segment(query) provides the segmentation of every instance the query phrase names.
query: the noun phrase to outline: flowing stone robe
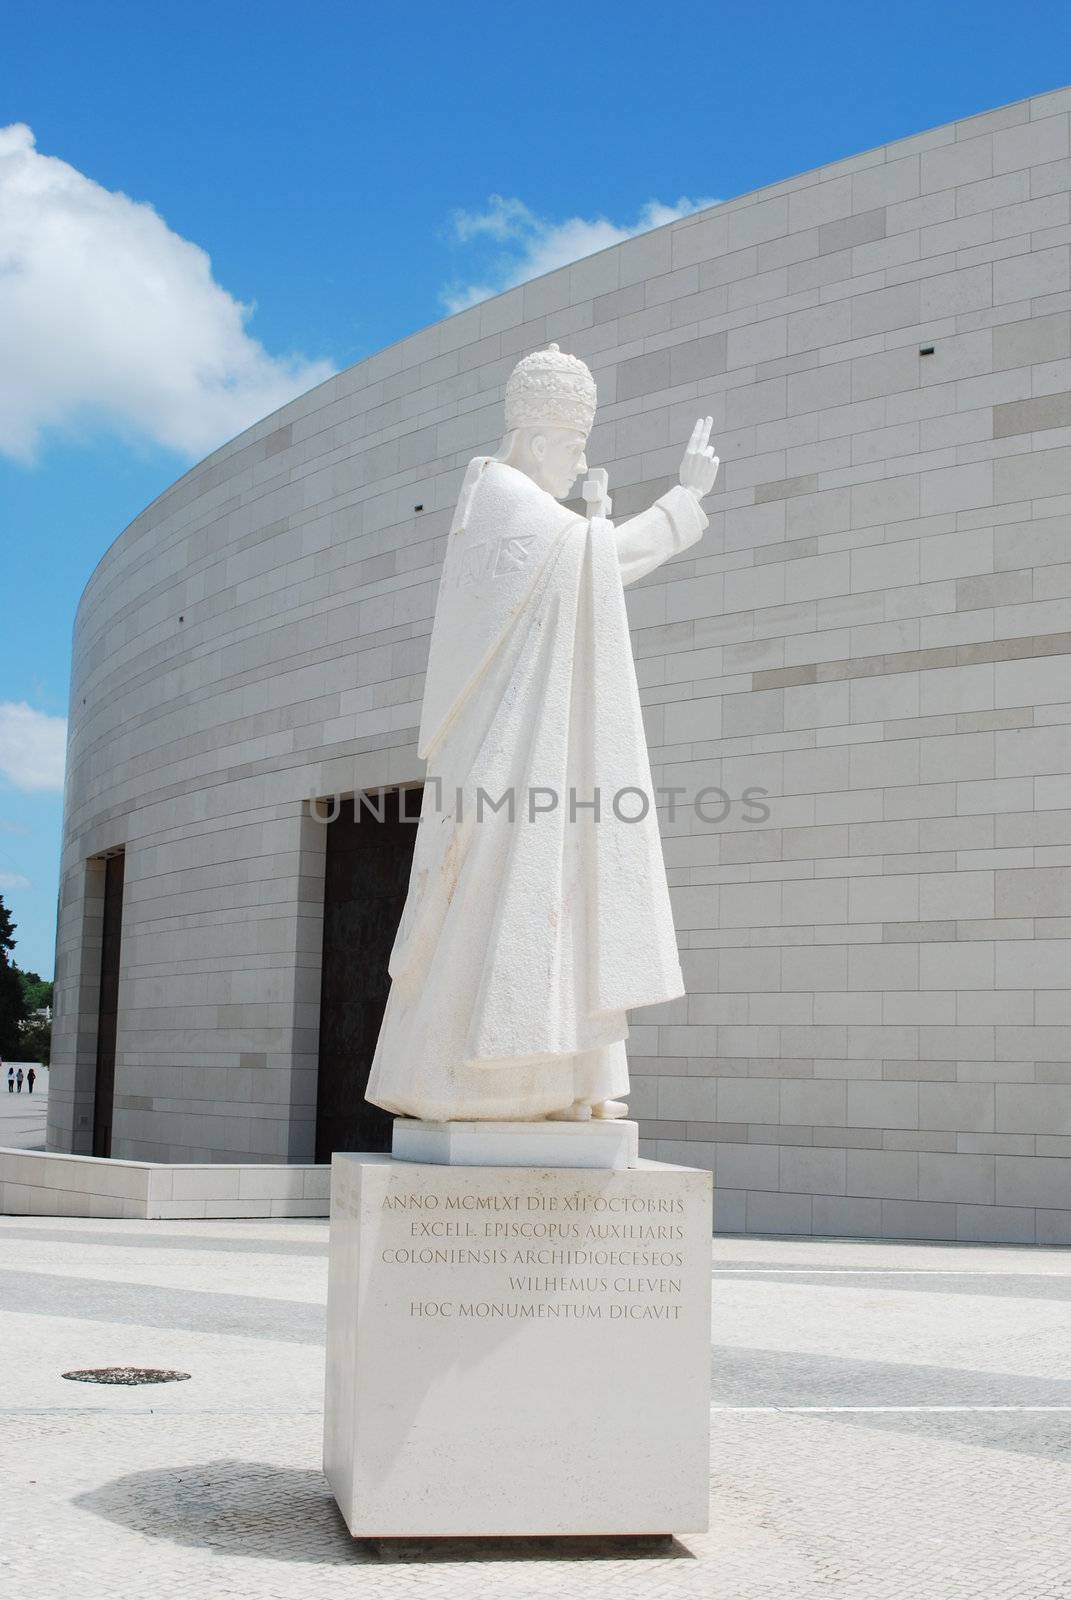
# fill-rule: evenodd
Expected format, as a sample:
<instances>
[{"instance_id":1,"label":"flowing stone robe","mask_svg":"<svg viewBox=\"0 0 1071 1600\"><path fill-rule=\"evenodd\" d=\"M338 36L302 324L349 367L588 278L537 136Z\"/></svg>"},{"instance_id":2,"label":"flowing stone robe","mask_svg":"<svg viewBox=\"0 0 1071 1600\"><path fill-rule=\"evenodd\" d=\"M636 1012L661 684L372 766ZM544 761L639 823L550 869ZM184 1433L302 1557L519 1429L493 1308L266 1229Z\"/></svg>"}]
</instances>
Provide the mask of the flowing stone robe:
<instances>
[{"instance_id":1,"label":"flowing stone robe","mask_svg":"<svg viewBox=\"0 0 1071 1600\"><path fill-rule=\"evenodd\" d=\"M418 749L428 768L408 895L389 964L392 981L366 1097L387 1110L432 1120L535 1119L580 1101L594 1102L627 1092L627 1009L671 1000L683 991L622 587L698 540L708 520L691 492L677 487L620 527L574 514L516 469L483 456L469 464L449 537L433 626ZM598 790L600 815L589 808Z\"/></svg>"}]
</instances>

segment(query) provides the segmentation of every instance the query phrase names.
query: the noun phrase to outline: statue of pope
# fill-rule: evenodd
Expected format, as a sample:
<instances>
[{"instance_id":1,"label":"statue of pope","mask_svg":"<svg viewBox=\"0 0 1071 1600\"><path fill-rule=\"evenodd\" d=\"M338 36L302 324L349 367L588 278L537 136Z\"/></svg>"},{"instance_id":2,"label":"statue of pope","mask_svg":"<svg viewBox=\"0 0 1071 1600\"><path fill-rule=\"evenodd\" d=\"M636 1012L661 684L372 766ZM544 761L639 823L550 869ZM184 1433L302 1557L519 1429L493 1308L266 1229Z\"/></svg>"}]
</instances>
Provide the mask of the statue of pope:
<instances>
[{"instance_id":1,"label":"statue of pope","mask_svg":"<svg viewBox=\"0 0 1071 1600\"><path fill-rule=\"evenodd\" d=\"M406 904L388 965L392 983L370 1076L367 1099L389 1111L431 1120L613 1117L625 1114L627 1010L673 999L683 990L622 588L698 541L708 522L700 503L718 474L708 418L698 420L681 463L680 482L645 511L616 527L603 517L584 518L560 504L587 466L583 453L596 411L596 387L585 364L551 346L520 361L505 390L506 434L497 456L475 458L467 469L449 537L434 617L418 747L428 773Z\"/></svg>"}]
</instances>

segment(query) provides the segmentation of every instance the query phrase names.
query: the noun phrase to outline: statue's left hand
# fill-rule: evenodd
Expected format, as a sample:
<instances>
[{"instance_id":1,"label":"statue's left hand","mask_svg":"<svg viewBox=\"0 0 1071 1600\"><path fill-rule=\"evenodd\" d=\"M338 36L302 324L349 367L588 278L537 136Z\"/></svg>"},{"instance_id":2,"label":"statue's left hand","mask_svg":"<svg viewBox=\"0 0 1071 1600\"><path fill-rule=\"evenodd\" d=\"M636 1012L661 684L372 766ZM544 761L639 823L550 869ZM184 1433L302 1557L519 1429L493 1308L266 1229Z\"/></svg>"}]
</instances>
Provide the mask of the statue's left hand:
<instances>
[{"instance_id":1,"label":"statue's left hand","mask_svg":"<svg viewBox=\"0 0 1071 1600\"><path fill-rule=\"evenodd\" d=\"M680 466L679 477L680 484L692 492L698 501L712 490L717 476L720 462L709 442L712 425L712 416L697 420Z\"/></svg>"}]
</instances>

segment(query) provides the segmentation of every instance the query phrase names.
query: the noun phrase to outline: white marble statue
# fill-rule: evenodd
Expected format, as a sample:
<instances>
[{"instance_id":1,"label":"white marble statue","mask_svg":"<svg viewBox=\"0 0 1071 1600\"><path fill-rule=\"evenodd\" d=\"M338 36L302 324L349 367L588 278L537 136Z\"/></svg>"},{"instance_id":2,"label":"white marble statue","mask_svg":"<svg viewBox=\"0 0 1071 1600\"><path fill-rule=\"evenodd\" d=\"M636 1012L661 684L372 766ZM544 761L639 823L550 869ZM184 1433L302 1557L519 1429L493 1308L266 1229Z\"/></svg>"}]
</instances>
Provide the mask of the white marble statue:
<instances>
[{"instance_id":1,"label":"white marble statue","mask_svg":"<svg viewBox=\"0 0 1071 1600\"><path fill-rule=\"evenodd\" d=\"M449 536L434 618L418 748L429 771L406 904L389 963L392 984L366 1094L387 1110L433 1121L616 1117L627 1111L627 1011L673 999L683 990L622 588L696 542L708 523L700 504L718 474L708 418L698 420L681 463L679 482L646 511L616 527L603 516L584 517L560 505L586 467L584 448L595 415L596 389L587 366L552 345L519 362L505 390L506 434L497 456L474 458L467 470ZM588 488L589 510L606 485Z\"/></svg>"}]
</instances>

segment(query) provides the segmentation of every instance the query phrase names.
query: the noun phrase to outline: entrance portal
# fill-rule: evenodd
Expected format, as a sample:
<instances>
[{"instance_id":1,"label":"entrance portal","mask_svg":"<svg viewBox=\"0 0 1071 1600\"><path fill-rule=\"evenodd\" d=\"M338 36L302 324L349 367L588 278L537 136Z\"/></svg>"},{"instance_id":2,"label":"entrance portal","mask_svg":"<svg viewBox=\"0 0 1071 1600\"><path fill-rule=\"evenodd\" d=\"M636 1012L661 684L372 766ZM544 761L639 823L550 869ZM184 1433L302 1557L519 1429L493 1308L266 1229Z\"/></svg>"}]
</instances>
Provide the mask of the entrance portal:
<instances>
[{"instance_id":1,"label":"entrance portal","mask_svg":"<svg viewBox=\"0 0 1071 1600\"><path fill-rule=\"evenodd\" d=\"M373 1151L389 1149L392 1117L363 1098L390 985L387 964L406 898L422 792L420 787L363 796L359 807L352 797L340 802L340 815L327 825L315 1161L328 1163L334 1150ZM400 795L405 793L404 813L400 809Z\"/></svg>"},{"instance_id":2,"label":"entrance portal","mask_svg":"<svg viewBox=\"0 0 1071 1600\"><path fill-rule=\"evenodd\" d=\"M92 1155L107 1157L111 1155L118 1007L118 996L125 866L125 853L108 856L105 865L103 916L93 1114Z\"/></svg>"}]
</instances>

